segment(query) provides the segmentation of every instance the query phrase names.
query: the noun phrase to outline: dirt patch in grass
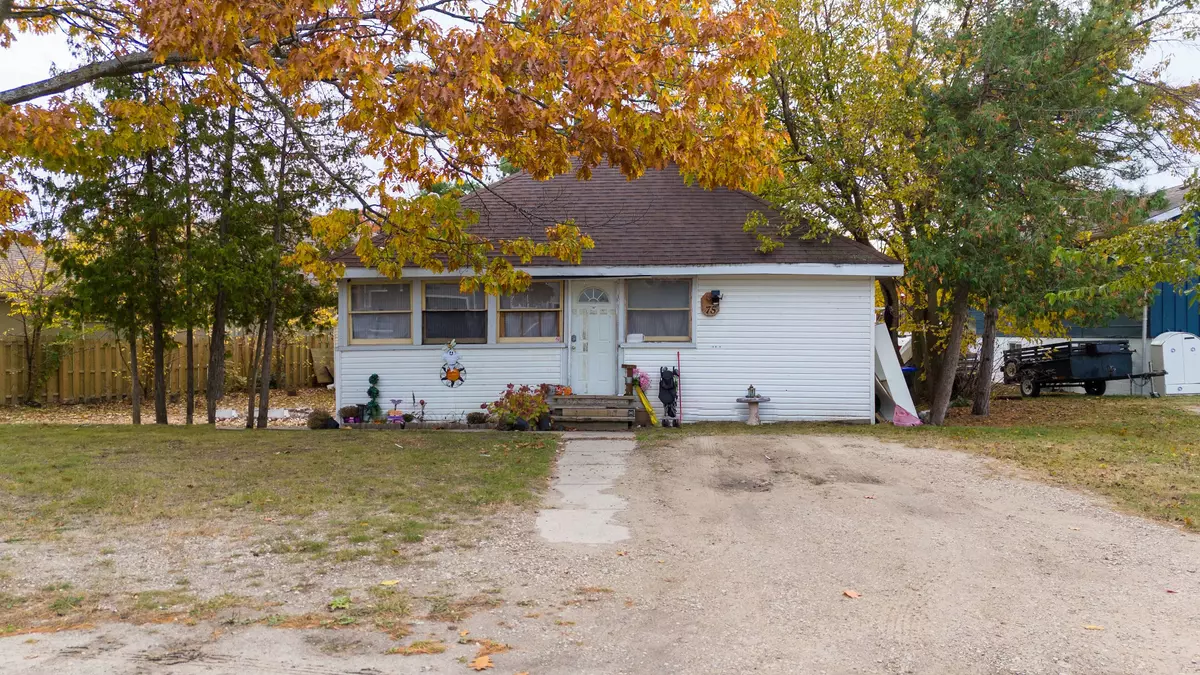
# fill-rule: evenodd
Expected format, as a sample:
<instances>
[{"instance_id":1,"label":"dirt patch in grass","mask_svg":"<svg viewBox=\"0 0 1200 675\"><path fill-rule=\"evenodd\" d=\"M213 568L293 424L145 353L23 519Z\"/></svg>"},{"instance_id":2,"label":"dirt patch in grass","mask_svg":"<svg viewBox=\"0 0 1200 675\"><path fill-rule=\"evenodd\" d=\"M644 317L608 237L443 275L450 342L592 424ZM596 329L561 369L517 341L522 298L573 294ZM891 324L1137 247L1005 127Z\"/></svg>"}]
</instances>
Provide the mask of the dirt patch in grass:
<instances>
[{"instance_id":1,"label":"dirt patch in grass","mask_svg":"<svg viewBox=\"0 0 1200 675\"><path fill-rule=\"evenodd\" d=\"M252 432L173 427L85 427L18 425L0 428L0 612L0 633L43 631L114 620L135 623L213 621L286 627L361 627L399 639L410 634L410 616L436 616L455 621L502 602L482 587L463 590L424 586L417 597L379 584L400 575L398 568L444 551L474 548L493 525L538 503L558 442L557 435L492 433L313 431Z\"/></svg>"},{"instance_id":2,"label":"dirt patch in grass","mask_svg":"<svg viewBox=\"0 0 1200 675\"><path fill-rule=\"evenodd\" d=\"M1200 416L1193 412L1198 402L1196 398L1091 397L1071 394L1052 394L1033 399L999 399L992 401L990 417L973 417L967 408L953 408L944 427L899 428L888 425L856 425L785 423L751 427L740 424L693 424L680 429L649 429L638 433L642 448L651 448L681 435L729 435L828 434L863 435L918 446L970 451L1013 463L1048 481L1086 489L1108 497L1125 510L1200 531ZM811 483L842 482L878 483L880 479L868 476L805 476Z\"/></svg>"}]
</instances>

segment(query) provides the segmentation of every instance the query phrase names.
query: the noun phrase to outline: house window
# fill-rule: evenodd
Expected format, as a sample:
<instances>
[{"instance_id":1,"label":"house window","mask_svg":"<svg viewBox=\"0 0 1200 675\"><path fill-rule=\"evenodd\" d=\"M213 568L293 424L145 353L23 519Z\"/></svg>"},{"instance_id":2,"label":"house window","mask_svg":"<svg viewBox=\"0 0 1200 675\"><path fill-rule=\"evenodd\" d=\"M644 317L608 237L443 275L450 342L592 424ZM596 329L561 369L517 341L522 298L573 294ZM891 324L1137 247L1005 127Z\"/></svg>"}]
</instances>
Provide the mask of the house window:
<instances>
[{"instance_id":1,"label":"house window","mask_svg":"<svg viewBox=\"0 0 1200 675\"><path fill-rule=\"evenodd\" d=\"M412 339L412 308L411 285L407 283L386 283L366 284L352 283L349 288L350 294L349 319L350 323L350 342L362 344L379 343L409 343Z\"/></svg>"},{"instance_id":2,"label":"house window","mask_svg":"<svg viewBox=\"0 0 1200 675\"><path fill-rule=\"evenodd\" d=\"M609 303L610 299L608 293L603 289L595 287L586 287L580 294L578 300L580 303L593 304L600 304Z\"/></svg>"},{"instance_id":3,"label":"house window","mask_svg":"<svg viewBox=\"0 0 1200 675\"><path fill-rule=\"evenodd\" d=\"M562 311L562 282L533 282L526 291L507 296L501 296L499 302L499 339L507 341L558 341L561 337Z\"/></svg>"},{"instance_id":4,"label":"house window","mask_svg":"<svg viewBox=\"0 0 1200 675\"><path fill-rule=\"evenodd\" d=\"M627 281L627 334L643 334L646 341L686 341L690 340L691 316L691 281L684 279L638 279Z\"/></svg>"},{"instance_id":5,"label":"house window","mask_svg":"<svg viewBox=\"0 0 1200 675\"><path fill-rule=\"evenodd\" d=\"M482 290L471 293L464 293L460 291L458 283L426 283L424 287L423 324L423 335L425 343L446 342L454 340L460 343L487 343L487 298Z\"/></svg>"}]
</instances>

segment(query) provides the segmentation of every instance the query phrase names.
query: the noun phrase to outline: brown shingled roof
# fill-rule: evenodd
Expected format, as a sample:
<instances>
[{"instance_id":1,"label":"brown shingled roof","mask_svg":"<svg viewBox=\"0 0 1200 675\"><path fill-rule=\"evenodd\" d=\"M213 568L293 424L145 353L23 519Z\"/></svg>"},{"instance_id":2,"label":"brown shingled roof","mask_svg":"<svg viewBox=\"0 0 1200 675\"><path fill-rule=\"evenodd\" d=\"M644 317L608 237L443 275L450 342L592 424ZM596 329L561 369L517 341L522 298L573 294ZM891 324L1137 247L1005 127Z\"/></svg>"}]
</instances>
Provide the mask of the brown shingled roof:
<instances>
[{"instance_id":1,"label":"brown shingled roof","mask_svg":"<svg viewBox=\"0 0 1200 675\"><path fill-rule=\"evenodd\" d=\"M688 184L674 165L662 170L648 170L641 178L630 181L616 168L596 167L590 180L580 181L572 174L559 175L547 181L537 181L522 171L463 198L463 207L477 212L480 220L471 231L490 239L524 236L543 241L545 227L569 219L595 240L596 248L583 252L583 266L716 265L771 263L894 264L898 262L867 246L839 236L827 241L797 238L769 254L758 252L755 238L741 229L749 214L757 210L775 224L782 218L764 201L749 193L721 188L710 190ZM536 259L529 266L547 267L568 265L553 259ZM350 266L362 266L352 251L336 258Z\"/></svg>"}]
</instances>

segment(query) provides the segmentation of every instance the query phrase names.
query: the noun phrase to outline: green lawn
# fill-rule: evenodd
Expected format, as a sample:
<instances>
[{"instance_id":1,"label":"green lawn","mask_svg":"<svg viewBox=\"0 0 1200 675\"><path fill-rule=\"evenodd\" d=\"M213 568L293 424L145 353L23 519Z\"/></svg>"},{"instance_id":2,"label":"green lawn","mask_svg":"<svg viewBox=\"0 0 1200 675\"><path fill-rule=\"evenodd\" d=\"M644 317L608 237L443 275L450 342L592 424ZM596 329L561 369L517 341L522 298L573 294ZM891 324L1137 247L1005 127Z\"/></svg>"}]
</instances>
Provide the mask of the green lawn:
<instances>
[{"instance_id":1,"label":"green lawn","mask_svg":"<svg viewBox=\"0 0 1200 675\"><path fill-rule=\"evenodd\" d=\"M1109 497L1126 510L1200 531L1200 413L1200 398L1091 397L1063 394L1024 400L994 400L990 418L973 418L967 409L954 409L946 427L899 428L888 425L784 424L750 427L738 424L701 424L685 426L682 432L689 435L718 434L859 434L913 445L970 451L1011 462L1046 480L1087 489ZM679 430L654 429L642 432L638 437L648 447L679 435Z\"/></svg>"},{"instance_id":2,"label":"green lawn","mask_svg":"<svg viewBox=\"0 0 1200 675\"><path fill-rule=\"evenodd\" d=\"M545 485L558 438L546 434L273 430L255 432L218 430L204 427L0 425L0 525L11 536L28 536L89 523L137 524L157 519L210 521L245 513L299 519L318 513L327 520L346 525L340 534L356 544L381 534L398 535L405 541L419 540L424 530L505 505L530 503ZM287 543L300 549L325 547L321 541Z\"/></svg>"}]
</instances>

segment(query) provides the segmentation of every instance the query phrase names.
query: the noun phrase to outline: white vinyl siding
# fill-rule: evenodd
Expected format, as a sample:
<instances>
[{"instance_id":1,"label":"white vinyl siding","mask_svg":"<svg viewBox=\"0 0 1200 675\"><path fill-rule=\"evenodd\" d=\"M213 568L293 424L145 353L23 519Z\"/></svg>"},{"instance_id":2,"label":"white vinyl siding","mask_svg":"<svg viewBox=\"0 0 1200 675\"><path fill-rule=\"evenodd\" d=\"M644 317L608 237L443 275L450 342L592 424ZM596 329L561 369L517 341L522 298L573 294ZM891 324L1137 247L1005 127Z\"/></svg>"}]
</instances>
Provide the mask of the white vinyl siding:
<instances>
[{"instance_id":1,"label":"white vinyl siding","mask_svg":"<svg viewBox=\"0 0 1200 675\"><path fill-rule=\"evenodd\" d=\"M522 384L563 383L562 366L564 347L558 346L459 345L459 363L466 368L462 384L451 389L441 381L442 351L436 346L365 350L361 349L344 350L339 354L337 374L337 407L367 402L368 377L372 374L379 374L380 402L385 411L391 408L391 399L402 399L400 410L413 413L412 397L426 400L426 421L461 420L467 413L480 411L480 405L497 399L508 383Z\"/></svg>"},{"instance_id":2,"label":"white vinyl siding","mask_svg":"<svg viewBox=\"0 0 1200 675\"><path fill-rule=\"evenodd\" d=\"M772 401L761 404L763 421L808 420L872 421L874 404L873 356L874 292L871 277L786 277L761 275L753 276L696 276L691 284L691 341L621 345L613 369L621 363L635 364L652 376L648 397L661 415L657 394L659 367L675 366L677 351L682 362L681 382L683 421L745 421L746 405L735 401L752 384ZM459 345L460 361L466 368L463 385L451 389L440 382L441 343L428 345L364 346L339 347L336 357L338 406L366 402L367 378L373 373L380 375L381 404L390 409L390 398L403 399L400 409L411 413L413 394L426 400L428 420L458 419L497 397L507 384L569 384L568 347L562 343ZM699 296L715 288L723 293L718 316L708 317L699 312ZM625 332L623 284L618 284L619 336ZM490 334L496 335L497 303L490 303ZM414 333L420 338L421 315L414 315ZM343 283L341 315L345 319L346 291ZM574 298L567 293L565 311L569 313ZM340 328L339 344L345 345L344 328Z\"/></svg>"},{"instance_id":3,"label":"white vinyl siding","mask_svg":"<svg viewBox=\"0 0 1200 675\"><path fill-rule=\"evenodd\" d=\"M753 384L760 395L772 398L760 408L763 421L808 420L849 420L869 422L873 419L874 399L872 337L874 317L872 280L859 278L697 277L693 284L694 339L690 345L623 345L620 363L635 364L652 376L648 395L660 416L662 407L657 400L659 367L675 367L677 352L680 360L683 421L745 421L748 406L735 401ZM721 290L720 314L709 318L699 312L699 296L712 289Z\"/></svg>"}]
</instances>

